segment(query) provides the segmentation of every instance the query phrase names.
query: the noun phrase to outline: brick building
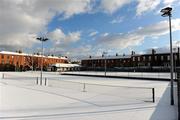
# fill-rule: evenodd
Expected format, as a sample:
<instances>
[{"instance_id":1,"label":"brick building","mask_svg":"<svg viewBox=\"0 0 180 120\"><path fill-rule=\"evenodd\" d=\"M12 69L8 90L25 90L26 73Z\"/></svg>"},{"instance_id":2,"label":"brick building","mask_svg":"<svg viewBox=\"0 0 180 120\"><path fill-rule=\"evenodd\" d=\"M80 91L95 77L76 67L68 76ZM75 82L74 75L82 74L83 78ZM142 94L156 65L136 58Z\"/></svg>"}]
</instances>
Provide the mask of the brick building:
<instances>
[{"instance_id":1,"label":"brick building","mask_svg":"<svg viewBox=\"0 0 180 120\"><path fill-rule=\"evenodd\" d=\"M83 59L81 60L81 64L84 69L95 70L99 69L103 70L106 63L107 68L112 69L125 69L125 68L129 69L142 68L151 69L155 68L168 69L170 68L170 53L156 53L154 48L150 54L135 54L135 52L133 52L129 55L124 55L108 56L94 57L90 56L89 58ZM178 50L173 53L174 62L174 66L176 66L176 68L180 66L180 62L179 47Z\"/></svg>"},{"instance_id":2,"label":"brick building","mask_svg":"<svg viewBox=\"0 0 180 120\"><path fill-rule=\"evenodd\" d=\"M0 63L1 65L5 64L14 65L16 69L17 68L25 68L29 69L31 68L36 69L40 69L41 65L41 57L42 59L41 55L29 54L19 52L15 52L1 51L0 54ZM59 63L68 63L68 61L66 57L47 56L43 56L43 67L47 67L52 64Z\"/></svg>"}]
</instances>

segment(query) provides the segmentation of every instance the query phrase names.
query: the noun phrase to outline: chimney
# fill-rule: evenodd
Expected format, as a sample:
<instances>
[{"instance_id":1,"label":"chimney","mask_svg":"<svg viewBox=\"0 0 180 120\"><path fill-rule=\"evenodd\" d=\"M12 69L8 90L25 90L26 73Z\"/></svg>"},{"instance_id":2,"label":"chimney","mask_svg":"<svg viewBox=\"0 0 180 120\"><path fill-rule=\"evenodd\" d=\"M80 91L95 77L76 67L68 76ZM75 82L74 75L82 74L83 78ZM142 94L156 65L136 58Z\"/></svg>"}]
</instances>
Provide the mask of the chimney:
<instances>
[{"instance_id":1,"label":"chimney","mask_svg":"<svg viewBox=\"0 0 180 120\"><path fill-rule=\"evenodd\" d=\"M152 54L155 54L156 52L153 48L152 50Z\"/></svg>"},{"instance_id":2,"label":"chimney","mask_svg":"<svg viewBox=\"0 0 180 120\"><path fill-rule=\"evenodd\" d=\"M91 56L88 57L91 58Z\"/></svg>"},{"instance_id":3,"label":"chimney","mask_svg":"<svg viewBox=\"0 0 180 120\"><path fill-rule=\"evenodd\" d=\"M118 53L116 53L116 56L118 56Z\"/></svg>"},{"instance_id":4,"label":"chimney","mask_svg":"<svg viewBox=\"0 0 180 120\"><path fill-rule=\"evenodd\" d=\"M18 53L22 53L21 49L20 51L19 49Z\"/></svg>"},{"instance_id":5,"label":"chimney","mask_svg":"<svg viewBox=\"0 0 180 120\"><path fill-rule=\"evenodd\" d=\"M133 51L132 50L131 55L135 55L135 52Z\"/></svg>"}]
</instances>

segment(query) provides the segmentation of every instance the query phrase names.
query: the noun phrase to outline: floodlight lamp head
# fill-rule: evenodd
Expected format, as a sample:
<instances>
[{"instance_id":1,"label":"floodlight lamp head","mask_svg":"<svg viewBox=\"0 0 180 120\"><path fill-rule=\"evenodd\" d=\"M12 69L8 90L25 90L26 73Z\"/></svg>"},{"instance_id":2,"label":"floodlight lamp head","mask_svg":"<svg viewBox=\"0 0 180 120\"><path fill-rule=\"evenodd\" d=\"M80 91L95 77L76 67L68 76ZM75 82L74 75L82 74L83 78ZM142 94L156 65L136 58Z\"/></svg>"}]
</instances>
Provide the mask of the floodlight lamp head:
<instances>
[{"instance_id":1,"label":"floodlight lamp head","mask_svg":"<svg viewBox=\"0 0 180 120\"><path fill-rule=\"evenodd\" d=\"M160 11L163 13L167 13L172 11L172 8L171 7L168 7L164 8Z\"/></svg>"},{"instance_id":2,"label":"floodlight lamp head","mask_svg":"<svg viewBox=\"0 0 180 120\"><path fill-rule=\"evenodd\" d=\"M43 38L39 37L35 39L40 40Z\"/></svg>"},{"instance_id":3,"label":"floodlight lamp head","mask_svg":"<svg viewBox=\"0 0 180 120\"><path fill-rule=\"evenodd\" d=\"M50 40L48 38L44 38L43 41L45 41Z\"/></svg>"},{"instance_id":4,"label":"floodlight lamp head","mask_svg":"<svg viewBox=\"0 0 180 120\"><path fill-rule=\"evenodd\" d=\"M171 7L167 7L163 9L159 12L162 12L162 15L160 16L167 17L165 16L170 16L171 18L171 14L172 8Z\"/></svg>"}]
</instances>

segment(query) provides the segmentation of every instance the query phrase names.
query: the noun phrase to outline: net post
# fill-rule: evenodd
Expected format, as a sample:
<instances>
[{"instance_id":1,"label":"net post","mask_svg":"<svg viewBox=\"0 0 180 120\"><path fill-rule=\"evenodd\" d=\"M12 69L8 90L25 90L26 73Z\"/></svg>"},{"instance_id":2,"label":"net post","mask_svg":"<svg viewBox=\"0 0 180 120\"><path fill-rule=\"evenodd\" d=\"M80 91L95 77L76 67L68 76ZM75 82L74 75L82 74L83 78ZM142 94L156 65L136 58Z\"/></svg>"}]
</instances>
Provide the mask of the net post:
<instances>
[{"instance_id":1,"label":"net post","mask_svg":"<svg viewBox=\"0 0 180 120\"><path fill-rule=\"evenodd\" d=\"M38 76L36 79L36 83L38 86Z\"/></svg>"},{"instance_id":2,"label":"net post","mask_svg":"<svg viewBox=\"0 0 180 120\"><path fill-rule=\"evenodd\" d=\"M155 103L155 88L152 88L152 102Z\"/></svg>"},{"instance_id":3,"label":"net post","mask_svg":"<svg viewBox=\"0 0 180 120\"><path fill-rule=\"evenodd\" d=\"M4 72L2 75L2 79L4 79Z\"/></svg>"},{"instance_id":4,"label":"net post","mask_svg":"<svg viewBox=\"0 0 180 120\"><path fill-rule=\"evenodd\" d=\"M86 86L84 82L83 85L83 92L86 92Z\"/></svg>"},{"instance_id":5,"label":"net post","mask_svg":"<svg viewBox=\"0 0 180 120\"><path fill-rule=\"evenodd\" d=\"M47 84L47 78L45 78L45 87Z\"/></svg>"},{"instance_id":6,"label":"net post","mask_svg":"<svg viewBox=\"0 0 180 120\"><path fill-rule=\"evenodd\" d=\"M42 85L42 79L40 77L40 85Z\"/></svg>"}]
</instances>

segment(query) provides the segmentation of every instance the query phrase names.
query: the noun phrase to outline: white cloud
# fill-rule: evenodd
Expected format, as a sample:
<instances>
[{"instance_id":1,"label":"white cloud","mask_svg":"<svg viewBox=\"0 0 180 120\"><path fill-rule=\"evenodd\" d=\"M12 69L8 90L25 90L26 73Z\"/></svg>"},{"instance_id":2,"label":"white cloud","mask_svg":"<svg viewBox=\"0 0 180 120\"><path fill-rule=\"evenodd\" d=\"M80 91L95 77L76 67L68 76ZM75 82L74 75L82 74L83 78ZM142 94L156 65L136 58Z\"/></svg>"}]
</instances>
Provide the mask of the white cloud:
<instances>
[{"instance_id":1,"label":"white cloud","mask_svg":"<svg viewBox=\"0 0 180 120\"><path fill-rule=\"evenodd\" d=\"M163 2L166 6L170 6L176 1L178 0L164 0Z\"/></svg>"},{"instance_id":2,"label":"white cloud","mask_svg":"<svg viewBox=\"0 0 180 120\"><path fill-rule=\"evenodd\" d=\"M99 38L98 43L100 43L100 45L101 45L108 48L118 48L123 49L129 47L138 45L144 40L144 36L141 36L137 34L132 33L130 34L114 34L108 35L104 37Z\"/></svg>"},{"instance_id":3,"label":"white cloud","mask_svg":"<svg viewBox=\"0 0 180 120\"><path fill-rule=\"evenodd\" d=\"M89 36L92 37L98 34L98 31L94 31L90 33Z\"/></svg>"},{"instance_id":4,"label":"white cloud","mask_svg":"<svg viewBox=\"0 0 180 120\"><path fill-rule=\"evenodd\" d=\"M86 44L82 44L77 47L71 47L69 46L64 48L60 47L54 48L50 48L49 50L45 50L49 52L46 54L54 54L59 55L60 52L61 54L62 55L71 57L69 58L71 59L75 58L78 59L82 59L80 58L86 57L90 55L92 55L93 47L90 45ZM87 54L84 54L85 53Z\"/></svg>"},{"instance_id":5,"label":"white cloud","mask_svg":"<svg viewBox=\"0 0 180 120\"><path fill-rule=\"evenodd\" d=\"M118 18L113 19L110 23L114 24L123 22L124 18L125 17L116 17Z\"/></svg>"},{"instance_id":6,"label":"white cloud","mask_svg":"<svg viewBox=\"0 0 180 120\"><path fill-rule=\"evenodd\" d=\"M98 39L97 40L98 43L103 46L109 48L117 48L122 49L133 46L137 46L143 43L145 38L149 37L153 38L154 37L158 37L166 34L169 33L168 22L169 21L161 21L161 22L151 25L144 27L139 28L132 32L128 33L115 34L111 34L104 36L102 36ZM172 31L175 31L180 30L180 19L173 19L172 22Z\"/></svg>"},{"instance_id":7,"label":"white cloud","mask_svg":"<svg viewBox=\"0 0 180 120\"><path fill-rule=\"evenodd\" d=\"M100 35L104 37L109 35L109 33L102 33L104 34Z\"/></svg>"},{"instance_id":8,"label":"white cloud","mask_svg":"<svg viewBox=\"0 0 180 120\"><path fill-rule=\"evenodd\" d=\"M50 40L54 40L56 45L62 44L62 45L74 42L78 42L76 41L80 40L81 32L80 31L72 32L71 32L67 34L63 33L64 32L60 29L55 29L55 30L49 33L48 32L48 37L52 39Z\"/></svg>"},{"instance_id":9,"label":"white cloud","mask_svg":"<svg viewBox=\"0 0 180 120\"><path fill-rule=\"evenodd\" d=\"M139 16L146 12L153 10L160 4L161 0L138 0L138 6L137 4L136 14Z\"/></svg>"},{"instance_id":10,"label":"white cloud","mask_svg":"<svg viewBox=\"0 0 180 120\"><path fill-rule=\"evenodd\" d=\"M153 49L157 52L155 53L166 53L170 51L169 48L169 46L165 46L163 47L155 47L144 50L144 53L148 53L148 54L152 53L152 49Z\"/></svg>"},{"instance_id":11,"label":"white cloud","mask_svg":"<svg viewBox=\"0 0 180 120\"><path fill-rule=\"evenodd\" d=\"M174 40L172 44L173 48L175 48L180 47L180 41L176 40Z\"/></svg>"},{"instance_id":12,"label":"white cloud","mask_svg":"<svg viewBox=\"0 0 180 120\"><path fill-rule=\"evenodd\" d=\"M145 53L151 53L153 48L154 50L155 48L156 53L165 53L170 52L170 48L169 50L170 47L168 43L166 46L160 47L155 47L144 50L147 52ZM180 47L180 41L178 41L174 40L172 44L173 50L173 52L177 52L179 50L176 48Z\"/></svg>"},{"instance_id":13,"label":"white cloud","mask_svg":"<svg viewBox=\"0 0 180 120\"><path fill-rule=\"evenodd\" d=\"M105 12L113 14L111 13L113 13L125 5L131 2L131 0L101 0L101 2L100 6Z\"/></svg>"},{"instance_id":14,"label":"white cloud","mask_svg":"<svg viewBox=\"0 0 180 120\"><path fill-rule=\"evenodd\" d=\"M90 4L91 0L38 0L2 0L0 4L0 47L3 48L8 49L12 48L16 49L23 48L29 48L37 42L36 38L39 33L43 31L47 31L47 26L54 16L58 14L62 14L62 17L66 19L74 15L83 13L87 12L92 9L91 8ZM78 32L76 33L69 33L66 37L67 41L70 40L75 40L79 39L79 37L80 33Z\"/></svg>"}]
</instances>

